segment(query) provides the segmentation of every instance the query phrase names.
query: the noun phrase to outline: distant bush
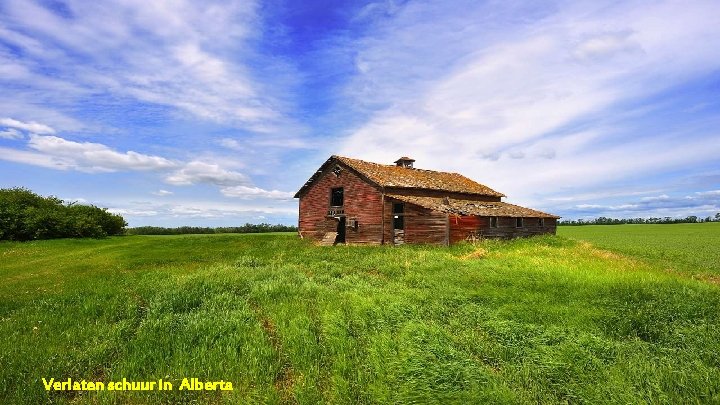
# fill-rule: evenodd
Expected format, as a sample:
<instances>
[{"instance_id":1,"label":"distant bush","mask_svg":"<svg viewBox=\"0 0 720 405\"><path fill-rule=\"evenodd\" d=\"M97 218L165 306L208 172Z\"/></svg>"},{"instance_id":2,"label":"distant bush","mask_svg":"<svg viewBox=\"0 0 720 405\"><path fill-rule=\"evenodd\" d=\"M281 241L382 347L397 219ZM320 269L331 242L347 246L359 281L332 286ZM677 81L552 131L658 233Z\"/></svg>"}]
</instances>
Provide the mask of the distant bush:
<instances>
[{"instance_id":1,"label":"distant bush","mask_svg":"<svg viewBox=\"0 0 720 405\"><path fill-rule=\"evenodd\" d=\"M101 237L124 234L126 224L122 216L110 213L107 209L89 205L83 205L75 203L66 203L62 200L52 196L48 197L43 197L23 188L13 188L9 189L0 189L0 240L8 240L23 241L41 239L91 237Z\"/></svg>"},{"instance_id":2,"label":"distant bush","mask_svg":"<svg viewBox=\"0 0 720 405\"><path fill-rule=\"evenodd\" d=\"M280 225L273 225L265 223L257 224L246 223L245 225L234 227L218 227L214 228L208 227L195 227L185 226L173 228L169 228L152 226L147 226L131 228L127 229L126 234L131 235L168 235L191 234L241 233L257 233L280 232L297 232L298 228L296 226Z\"/></svg>"}]
</instances>

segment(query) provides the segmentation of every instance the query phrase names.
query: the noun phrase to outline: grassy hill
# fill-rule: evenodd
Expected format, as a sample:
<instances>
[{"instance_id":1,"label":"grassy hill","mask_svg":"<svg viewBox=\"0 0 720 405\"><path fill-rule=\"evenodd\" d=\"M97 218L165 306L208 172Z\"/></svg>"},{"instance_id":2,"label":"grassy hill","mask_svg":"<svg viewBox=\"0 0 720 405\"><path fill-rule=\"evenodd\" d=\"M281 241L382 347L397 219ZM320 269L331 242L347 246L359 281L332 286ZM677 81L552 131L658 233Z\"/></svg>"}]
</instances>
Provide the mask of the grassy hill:
<instances>
[{"instance_id":1,"label":"grassy hill","mask_svg":"<svg viewBox=\"0 0 720 405\"><path fill-rule=\"evenodd\" d=\"M288 234L117 237L101 240L60 240L0 245L0 403L72 402L77 403L157 402L246 403L412 403L563 403L720 402L720 287L711 280L693 280L682 262L673 272L654 261L597 248L585 242L556 237L444 247L315 247ZM163 379L174 382L175 391L88 392L45 392L41 378L102 381ZM229 392L177 391L183 377L232 381L235 389ZM708 258L719 260L717 251Z\"/></svg>"}]
</instances>

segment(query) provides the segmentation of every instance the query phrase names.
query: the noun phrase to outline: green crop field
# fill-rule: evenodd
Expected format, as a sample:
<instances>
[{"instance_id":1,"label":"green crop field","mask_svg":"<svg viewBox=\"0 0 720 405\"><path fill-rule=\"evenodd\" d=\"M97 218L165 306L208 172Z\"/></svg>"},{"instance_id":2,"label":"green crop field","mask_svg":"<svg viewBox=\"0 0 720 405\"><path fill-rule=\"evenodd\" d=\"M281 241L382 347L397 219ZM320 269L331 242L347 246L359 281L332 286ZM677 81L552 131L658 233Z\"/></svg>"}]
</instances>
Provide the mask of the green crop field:
<instances>
[{"instance_id":1,"label":"green crop field","mask_svg":"<svg viewBox=\"0 0 720 405\"><path fill-rule=\"evenodd\" d=\"M654 224L602 225L580 226L563 226L558 228L558 234L575 239L588 241L598 247L641 258L667 270L680 272L693 277L720 281L720 222L712 223Z\"/></svg>"},{"instance_id":2,"label":"green crop field","mask_svg":"<svg viewBox=\"0 0 720 405\"><path fill-rule=\"evenodd\" d=\"M575 238L596 237L600 247L563 237L543 237L506 242L492 241L448 247L315 247L289 234L113 237L101 240L58 240L22 243L0 243L0 403L332 403L720 403L720 287L711 279L692 278L695 273L717 274L718 249L698 249L701 240L717 241L717 227L693 227L699 234L691 239L679 231L673 234L688 251L677 256L673 246L656 243L651 254L642 242L612 242L616 239L632 240L629 226L617 226L612 229L561 228L561 233ZM171 381L173 391L45 391L42 379L104 381ZM208 381L232 381L233 391L179 391L181 379L193 377ZM695 254L715 263L693 270ZM663 225L650 229L659 235L674 226ZM624 255L619 250L634 244L641 247ZM621 236L602 235L617 228Z\"/></svg>"}]
</instances>

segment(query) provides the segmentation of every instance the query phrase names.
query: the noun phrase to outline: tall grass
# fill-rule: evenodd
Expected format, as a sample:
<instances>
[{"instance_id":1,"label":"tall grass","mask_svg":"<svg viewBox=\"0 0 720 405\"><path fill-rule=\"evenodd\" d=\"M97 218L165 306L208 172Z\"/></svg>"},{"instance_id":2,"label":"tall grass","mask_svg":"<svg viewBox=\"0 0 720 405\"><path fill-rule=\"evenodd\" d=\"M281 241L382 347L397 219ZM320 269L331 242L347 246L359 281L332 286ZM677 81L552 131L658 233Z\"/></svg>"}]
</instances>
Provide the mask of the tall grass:
<instances>
[{"instance_id":1,"label":"tall grass","mask_svg":"<svg viewBox=\"0 0 720 405\"><path fill-rule=\"evenodd\" d=\"M0 403L116 403L175 402L228 403L528 403L653 403L720 402L720 287L667 271L657 266L558 237L443 247L315 247L290 235L266 235L138 236L97 240L65 240L0 244ZM165 379L175 382L175 391L75 393L45 392L40 378L83 379L100 381ZM183 377L232 381L235 389L230 392L176 391Z\"/></svg>"}]
</instances>

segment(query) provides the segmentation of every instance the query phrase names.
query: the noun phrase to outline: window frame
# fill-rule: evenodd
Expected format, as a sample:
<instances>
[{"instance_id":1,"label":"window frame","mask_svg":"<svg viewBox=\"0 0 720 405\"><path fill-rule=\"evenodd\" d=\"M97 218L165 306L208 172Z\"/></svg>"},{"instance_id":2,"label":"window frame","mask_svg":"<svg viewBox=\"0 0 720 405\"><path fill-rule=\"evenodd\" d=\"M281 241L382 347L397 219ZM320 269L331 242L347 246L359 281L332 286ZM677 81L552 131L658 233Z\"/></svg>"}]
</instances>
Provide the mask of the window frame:
<instances>
[{"instance_id":1,"label":"window frame","mask_svg":"<svg viewBox=\"0 0 720 405\"><path fill-rule=\"evenodd\" d=\"M488 218L490 218L490 223L489 221L490 228L498 228L498 223L499 221L497 216L492 216Z\"/></svg>"},{"instance_id":2,"label":"window frame","mask_svg":"<svg viewBox=\"0 0 720 405\"><path fill-rule=\"evenodd\" d=\"M516 220L516 228L522 228L524 224L524 218L522 217L517 217Z\"/></svg>"},{"instance_id":3,"label":"window frame","mask_svg":"<svg viewBox=\"0 0 720 405\"><path fill-rule=\"evenodd\" d=\"M545 218L541 218L543 217L539 218L539 222L538 223L539 227L545 227Z\"/></svg>"},{"instance_id":4,"label":"window frame","mask_svg":"<svg viewBox=\"0 0 720 405\"><path fill-rule=\"evenodd\" d=\"M330 207L343 207L344 205L344 187L335 187L330 189ZM340 205L335 205L335 192L336 190L340 190Z\"/></svg>"}]
</instances>

